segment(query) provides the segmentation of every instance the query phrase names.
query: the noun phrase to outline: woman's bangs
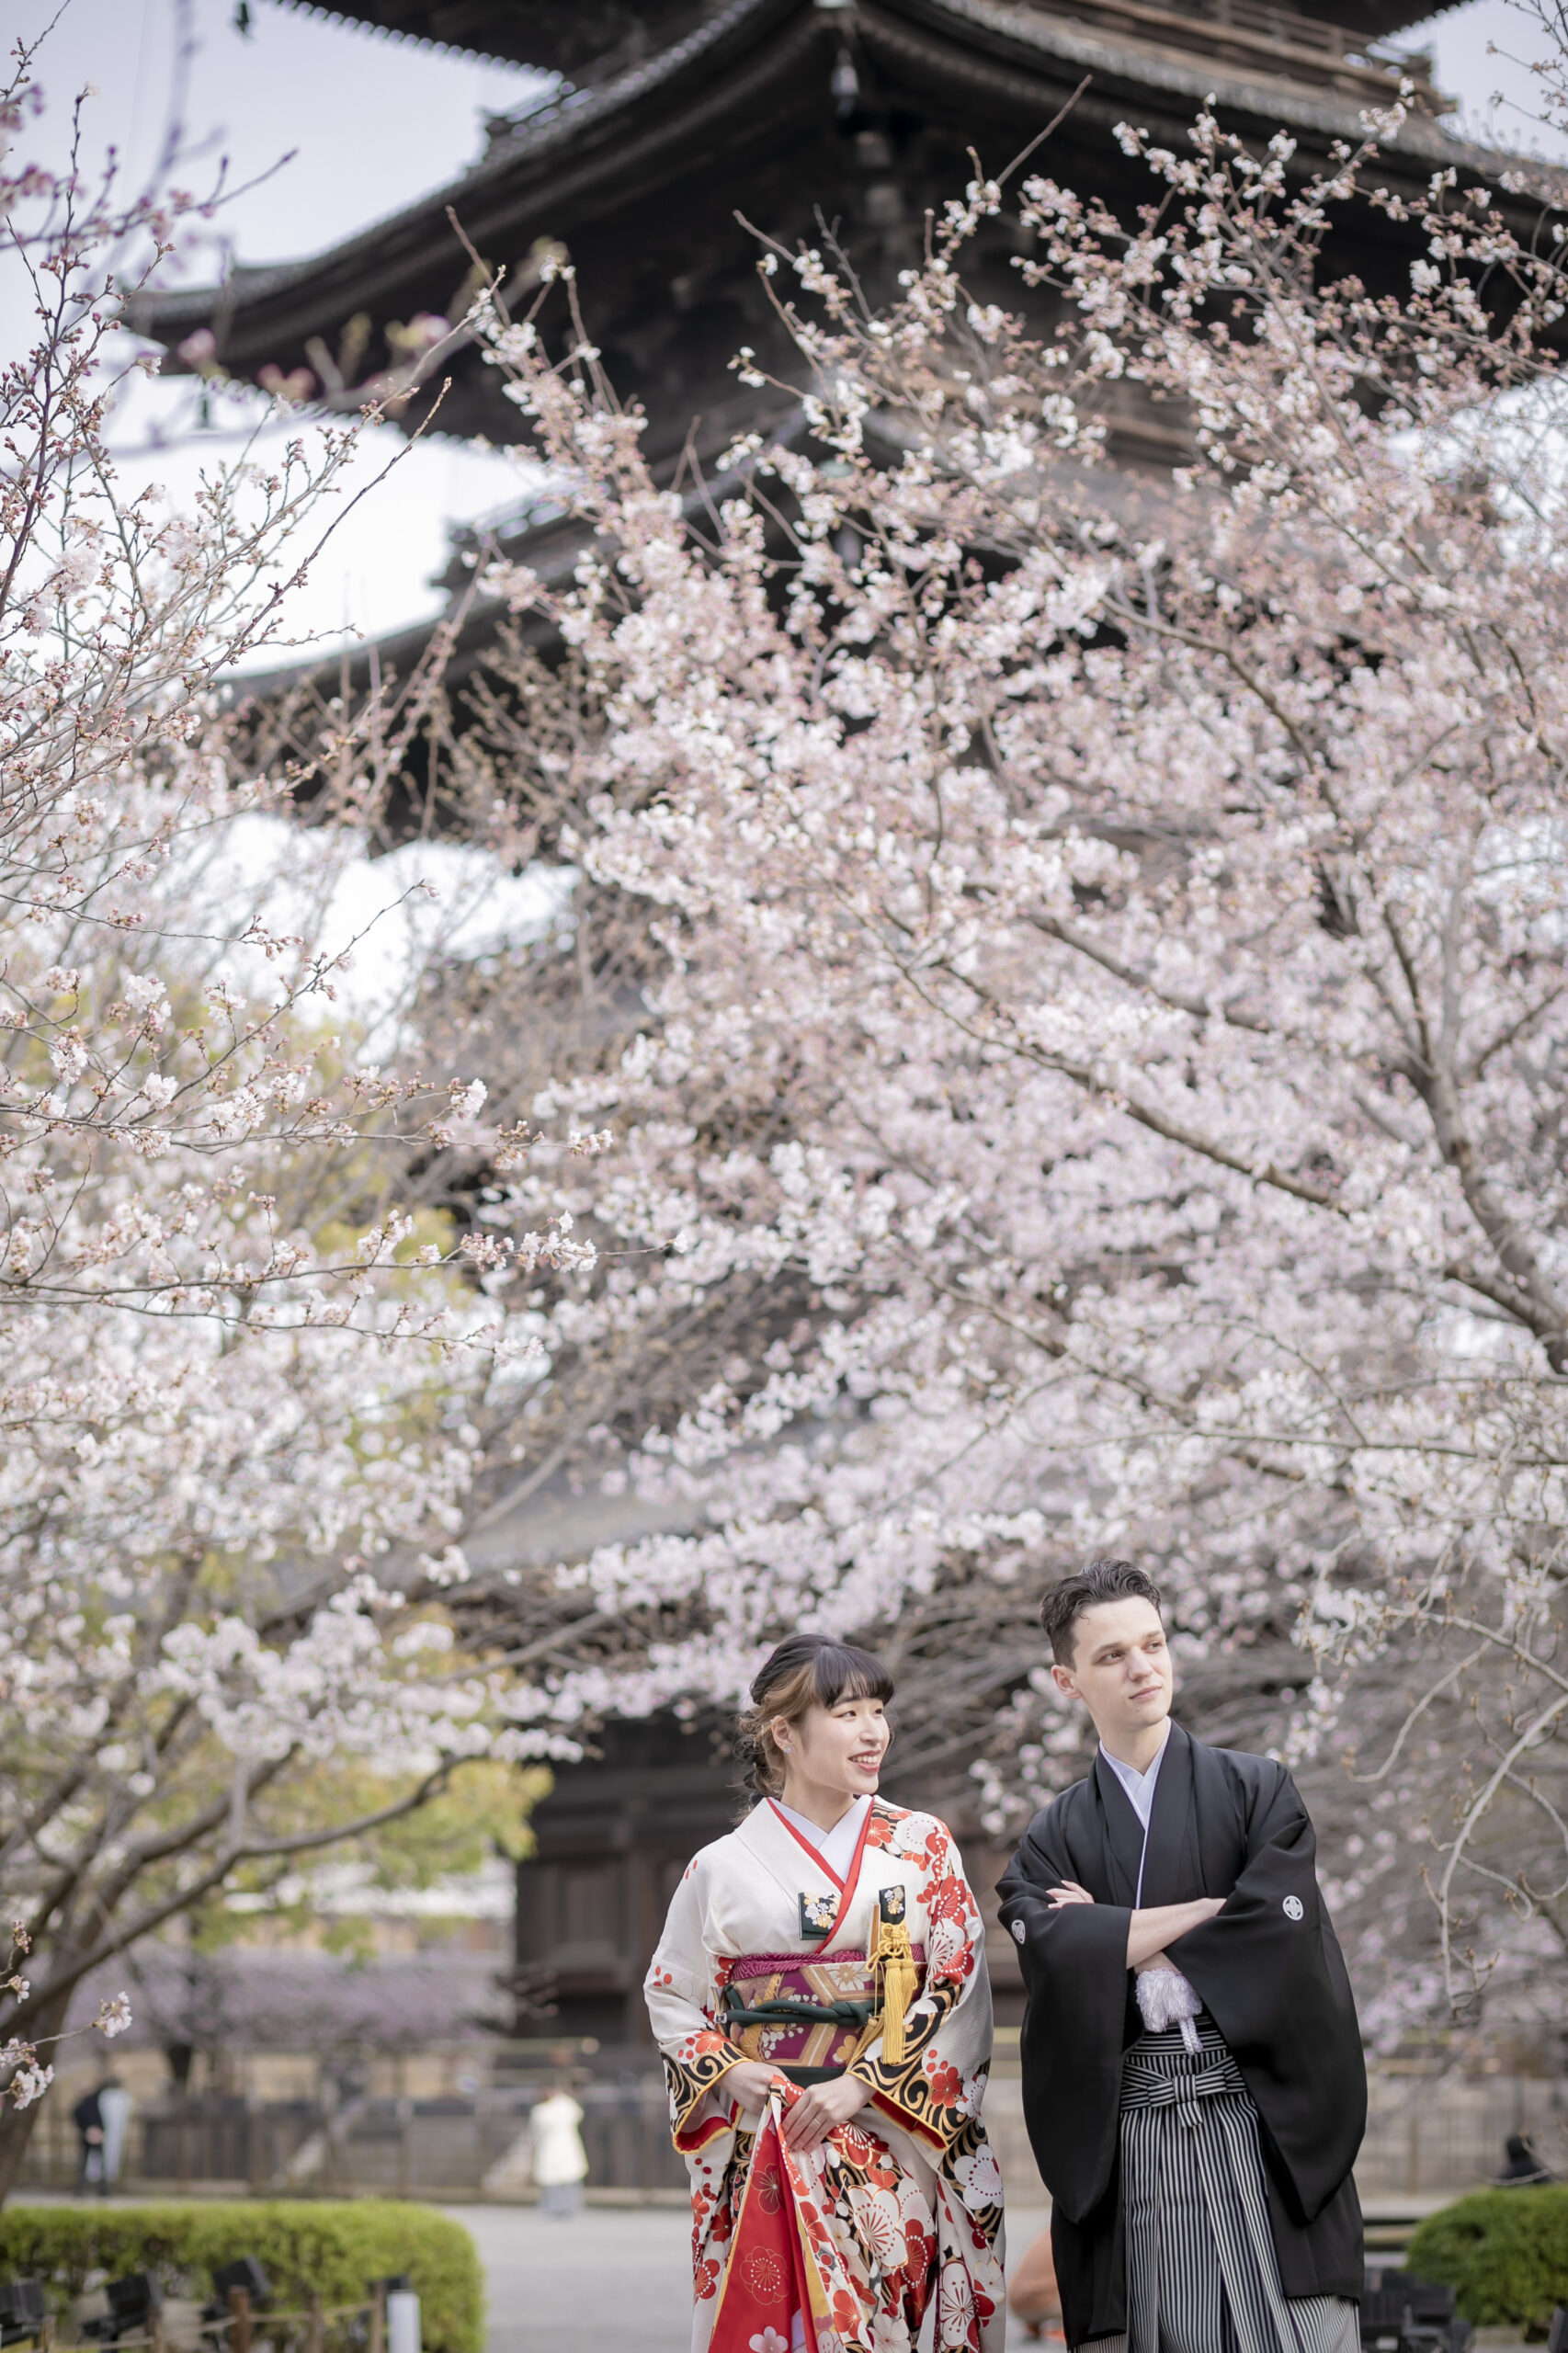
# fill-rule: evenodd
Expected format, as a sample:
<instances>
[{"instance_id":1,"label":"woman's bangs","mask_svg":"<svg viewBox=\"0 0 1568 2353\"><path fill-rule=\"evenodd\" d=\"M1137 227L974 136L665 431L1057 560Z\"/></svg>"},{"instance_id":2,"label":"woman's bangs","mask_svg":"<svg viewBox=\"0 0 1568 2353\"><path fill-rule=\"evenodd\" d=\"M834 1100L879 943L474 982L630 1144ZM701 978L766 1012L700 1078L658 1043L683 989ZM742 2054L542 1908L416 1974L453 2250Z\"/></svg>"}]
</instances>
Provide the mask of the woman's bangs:
<instances>
[{"instance_id":1,"label":"woman's bangs","mask_svg":"<svg viewBox=\"0 0 1568 2353\"><path fill-rule=\"evenodd\" d=\"M851 1644L824 1644L815 1658L815 1695L819 1704L830 1710L848 1700L875 1699L888 1704L894 1695L894 1684L879 1658Z\"/></svg>"}]
</instances>

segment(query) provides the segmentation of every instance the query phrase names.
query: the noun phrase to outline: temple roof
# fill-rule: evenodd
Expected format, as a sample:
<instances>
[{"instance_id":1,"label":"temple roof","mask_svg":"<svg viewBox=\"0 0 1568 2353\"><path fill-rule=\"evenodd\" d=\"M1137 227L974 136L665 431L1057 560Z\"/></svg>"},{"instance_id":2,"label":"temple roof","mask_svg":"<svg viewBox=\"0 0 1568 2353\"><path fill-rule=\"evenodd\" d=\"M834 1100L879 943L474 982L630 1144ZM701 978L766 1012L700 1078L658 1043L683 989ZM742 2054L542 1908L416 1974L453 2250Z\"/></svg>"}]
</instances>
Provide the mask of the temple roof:
<instances>
[{"instance_id":1,"label":"temple roof","mask_svg":"<svg viewBox=\"0 0 1568 2353\"><path fill-rule=\"evenodd\" d=\"M576 76L585 68L619 70L678 38L722 5L722 0L528 0L520 6L517 0L359 0L358 5L326 7L312 0L281 0L302 12L370 26L400 37ZM1262 0L1239 0L1225 17L1239 24L1266 25L1267 20L1292 13L1346 28L1363 40L1381 38L1441 12L1426 0L1295 0L1293 11L1278 11ZM844 0L825 0L830 8Z\"/></svg>"},{"instance_id":2,"label":"temple roof","mask_svg":"<svg viewBox=\"0 0 1568 2353\"><path fill-rule=\"evenodd\" d=\"M623 65L663 45L702 17L710 0L368 0L366 5L341 6L321 5L321 0L281 0L281 5L334 22L359 23L416 42L574 75L584 67L604 62Z\"/></svg>"},{"instance_id":3,"label":"temple roof","mask_svg":"<svg viewBox=\"0 0 1568 2353\"><path fill-rule=\"evenodd\" d=\"M1146 181L1112 136L1126 119L1176 144L1211 93L1228 126L1263 139L1283 124L1295 134L1302 176L1325 162L1334 141L1361 139L1363 109L1395 94L1390 63L1319 20L1249 0L711 0L681 8L635 10L670 38L605 79L561 87L528 112L493 122L487 153L458 180L318 256L267 267L238 267L225 286L150 294L136 306L136 324L170 348L171 369L205 359L206 342L177 353L205 329L228 373L267 382L298 371L328 404L357 410L448 318L460 317L475 284L452 217L488 266L504 269L514 295L538 283L541 254L570 252L588 326L612 381L647 409L649 451L681 441L695 413L710 440L751 419L730 364L742 344L790 369L756 275L756 229L790 246L835 220L874 300L885 299L918 250L922 217L968 181L971 148L994 172L1020 152L1084 85L1038 166L1121 210L1142 199ZM1382 148L1379 176L1399 194L1416 195L1436 167L1456 164L1494 186L1514 160L1451 139L1417 70L1417 107ZM515 441L523 426L493 370L460 341L437 360L453 381L437 419L441 430ZM1406 284L1408 235L1366 207L1336 232L1344 263L1381 288ZM473 34L481 19L533 21L541 10L379 0L395 29ZM1014 305L1021 293L1001 222L972 281ZM611 31L631 0L573 0ZM427 414L428 385L401 405L407 425ZM1526 228L1537 207L1502 194Z\"/></svg>"}]
</instances>

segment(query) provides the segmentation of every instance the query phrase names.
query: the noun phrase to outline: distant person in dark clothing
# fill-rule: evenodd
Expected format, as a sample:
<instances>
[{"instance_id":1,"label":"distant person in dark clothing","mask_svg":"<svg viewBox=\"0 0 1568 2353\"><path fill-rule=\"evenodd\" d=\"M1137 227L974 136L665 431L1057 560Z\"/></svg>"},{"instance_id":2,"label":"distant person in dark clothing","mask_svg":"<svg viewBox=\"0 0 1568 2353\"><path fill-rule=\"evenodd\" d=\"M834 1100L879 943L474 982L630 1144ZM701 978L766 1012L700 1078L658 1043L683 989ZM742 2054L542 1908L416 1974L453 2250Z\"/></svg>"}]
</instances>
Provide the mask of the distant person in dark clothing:
<instances>
[{"instance_id":1,"label":"distant person in dark clothing","mask_svg":"<svg viewBox=\"0 0 1568 2353\"><path fill-rule=\"evenodd\" d=\"M1513 2134L1506 2139L1506 2147L1507 2162L1503 2173L1498 2178L1498 2186L1526 2186L1550 2184L1557 2178L1543 2163L1528 2134Z\"/></svg>"},{"instance_id":2,"label":"distant person in dark clothing","mask_svg":"<svg viewBox=\"0 0 1568 2353\"><path fill-rule=\"evenodd\" d=\"M132 2100L118 2078L111 2075L77 2102L72 2112L79 2136L80 2154L77 2186L78 2196L95 2188L99 2196L108 2197L118 2180L123 2162Z\"/></svg>"},{"instance_id":3,"label":"distant person in dark clothing","mask_svg":"<svg viewBox=\"0 0 1568 2353\"><path fill-rule=\"evenodd\" d=\"M85 2094L73 2109L72 2117L79 2136L80 2151L76 2194L84 2195L89 2188L97 2188L100 2195L107 2195L108 2188L103 2162L103 2120L98 2089L93 2089Z\"/></svg>"}]
</instances>

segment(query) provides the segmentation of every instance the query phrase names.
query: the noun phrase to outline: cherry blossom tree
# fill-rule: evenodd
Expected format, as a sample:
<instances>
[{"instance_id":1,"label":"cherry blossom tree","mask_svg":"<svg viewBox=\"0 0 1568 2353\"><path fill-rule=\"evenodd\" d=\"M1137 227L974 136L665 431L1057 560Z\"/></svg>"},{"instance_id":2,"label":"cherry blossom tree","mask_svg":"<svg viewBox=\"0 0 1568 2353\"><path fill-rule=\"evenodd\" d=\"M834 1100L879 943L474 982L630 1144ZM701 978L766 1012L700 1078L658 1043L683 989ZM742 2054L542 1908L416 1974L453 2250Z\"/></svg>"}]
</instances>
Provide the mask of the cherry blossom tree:
<instances>
[{"instance_id":1,"label":"cherry blossom tree","mask_svg":"<svg viewBox=\"0 0 1568 2353\"><path fill-rule=\"evenodd\" d=\"M248 1885L415 1809L466 1759L540 1754L551 1739L506 1724L504 1669L460 1644L443 1597L466 1573L458 1541L479 1441L472 1403L538 1345L497 1299L484 1266L583 1265L592 1255L559 1227L491 1251L419 1207L409 1170L479 1150L502 1169L529 1147L483 1120L483 1083L421 1076L415 969L379 1063L337 1001L350 959L324 926L338 880L386 835L405 756L436 693L446 644L318 741L312 763L264 763L234 667L288 642L288 594L329 531L362 425L305 429L275 407L234 461L212 464L186 506L120 481L108 424L126 369L125 303L202 207L187 197L122 199L73 165L62 175L8 165L0 188L8 267L32 289L34 344L0 371L0 1887L17 1926L0 2005L0 2196L11 2183L74 1989L119 1951L245 1875ZM26 54L0 106L6 134L24 134L38 96Z\"/></svg>"},{"instance_id":2,"label":"cherry blossom tree","mask_svg":"<svg viewBox=\"0 0 1568 2353\"><path fill-rule=\"evenodd\" d=\"M535 1721L730 1700L783 1626L825 1624L874 1639L901 1675L906 1741L926 1771L974 1759L998 1831L1070 1773L1082 1734L1053 1705L1030 1624L1040 1579L1107 1549L1148 1562L1231 1727L1318 1759L1340 1885L1387 2030L1437 2005L1497 2019L1531 2014L1567 1941L1564 1606L1563 759L1568 741L1559 215L1525 243L1489 188L1448 170L1413 207L1381 188L1376 138L1303 188L1283 135L1255 154L1204 117L1181 154L1149 149L1151 203L1130 226L1037 172L1014 191L977 178L881 314L833 249L760 257L802 358L801 430L740 443L712 483L661 488L580 329L552 362L531 315L492 324L491 347L581 523L581 556L564 586L498 565L517 630L460 757L578 871L559 1035L574 1047L537 1102L619 1145L592 1202L538 1159L491 1188L492 1232L588 1211L601 1262L538 1315L548 1362L517 1479L565 1478L633 1502L640 1527L482 1600L532 1672ZM1377 296L1323 267L1324 235L1343 208L1373 205L1408 242L1408 291ZM970 301L963 248L1005 206L1023 232L1018 314ZM1158 403L1188 438L1188 462L1157 480L1106 462L1116 417ZM703 1375L671 1400L670 1363Z\"/></svg>"}]
</instances>

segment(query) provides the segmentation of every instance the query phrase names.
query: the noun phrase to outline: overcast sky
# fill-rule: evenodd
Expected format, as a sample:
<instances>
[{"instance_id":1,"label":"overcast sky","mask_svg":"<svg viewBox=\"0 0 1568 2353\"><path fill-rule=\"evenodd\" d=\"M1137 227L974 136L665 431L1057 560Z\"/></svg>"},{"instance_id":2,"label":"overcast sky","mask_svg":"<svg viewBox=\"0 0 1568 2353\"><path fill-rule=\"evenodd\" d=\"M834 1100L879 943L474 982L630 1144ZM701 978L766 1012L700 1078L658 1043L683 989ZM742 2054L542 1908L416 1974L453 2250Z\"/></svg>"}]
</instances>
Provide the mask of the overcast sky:
<instances>
[{"instance_id":1,"label":"overcast sky","mask_svg":"<svg viewBox=\"0 0 1568 2353\"><path fill-rule=\"evenodd\" d=\"M259 180L224 210L224 233L238 258L253 263L290 258L324 248L450 180L482 152L484 117L527 105L541 86L528 73L332 23L315 11L250 0L248 37L238 28L236 0L188 0L194 46L185 118L201 157L182 166L186 184L201 189L226 156L231 184ZM429 440L411 455L384 498L365 502L338 537L301 604L297 624L312 631L388 629L437 608L428 578L444 563L446 525L514 504L520 487L506 460ZM9 0L7 21L26 37L58 17L38 65L57 133L72 97L87 82L97 89L86 110L90 150L116 143L131 184L154 166L176 81L177 0ZM1540 28L1507 0L1472 0L1403 37L1412 45L1436 49L1437 84L1460 99L1464 130L1492 143L1564 156L1568 146L1534 124L1528 60L1540 50ZM119 427L129 450L159 425L165 388L153 388ZM196 458L173 451L148 461L171 487L194 475ZM198 256L199 276L212 274L217 256Z\"/></svg>"},{"instance_id":2,"label":"overcast sky","mask_svg":"<svg viewBox=\"0 0 1568 2353\"><path fill-rule=\"evenodd\" d=\"M324 12L250 0L248 37L236 28L236 0L192 0L184 13L168 0L9 0L6 18L24 33L56 20L37 68L54 113L86 82L98 88L87 118L97 148L113 139L132 181L145 176L155 162L176 80L176 26L185 13L195 38L186 121L213 164L227 155L233 182L272 176L225 210L228 230L242 258L252 263L287 259L317 251L412 201L460 172L482 151L483 117L524 103L544 85L524 69L492 63L329 21ZM187 165L189 185L205 186L202 173ZM272 171L289 150L294 160Z\"/></svg>"}]
</instances>

